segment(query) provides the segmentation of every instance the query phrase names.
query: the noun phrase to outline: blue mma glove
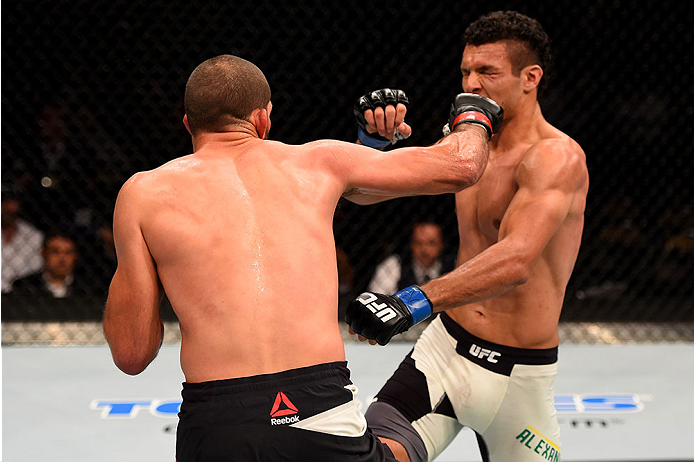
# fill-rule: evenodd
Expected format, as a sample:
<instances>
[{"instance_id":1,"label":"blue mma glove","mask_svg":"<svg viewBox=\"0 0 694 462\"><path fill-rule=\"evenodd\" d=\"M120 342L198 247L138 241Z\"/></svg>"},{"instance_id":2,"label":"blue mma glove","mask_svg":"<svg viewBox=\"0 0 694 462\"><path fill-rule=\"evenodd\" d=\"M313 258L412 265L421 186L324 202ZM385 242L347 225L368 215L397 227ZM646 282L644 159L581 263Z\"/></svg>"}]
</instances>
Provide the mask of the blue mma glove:
<instances>
[{"instance_id":1,"label":"blue mma glove","mask_svg":"<svg viewBox=\"0 0 694 462\"><path fill-rule=\"evenodd\" d=\"M345 319L354 332L377 342L381 345L386 345L394 335L404 332L414 325L430 317L432 313L432 303L418 285L412 285L392 295L387 295L369 292L364 292L350 303L346 310Z\"/></svg>"},{"instance_id":2,"label":"blue mma glove","mask_svg":"<svg viewBox=\"0 0 694 462\"><path fill-rule=\"evenodd\" d=\"M353 111L358 125L358 138L364 146L380 149L406 138L396 130L395 134L392 141L375 133L368 133L366 127L368 124L363 114L368 109L374 110L378 107L384 108L388 105L397 106L398 103L402 103L407 107L410 101L403 90L391 89L386 88L370 92L362 96L356 100Z\"/></svg>"}]
</instances>

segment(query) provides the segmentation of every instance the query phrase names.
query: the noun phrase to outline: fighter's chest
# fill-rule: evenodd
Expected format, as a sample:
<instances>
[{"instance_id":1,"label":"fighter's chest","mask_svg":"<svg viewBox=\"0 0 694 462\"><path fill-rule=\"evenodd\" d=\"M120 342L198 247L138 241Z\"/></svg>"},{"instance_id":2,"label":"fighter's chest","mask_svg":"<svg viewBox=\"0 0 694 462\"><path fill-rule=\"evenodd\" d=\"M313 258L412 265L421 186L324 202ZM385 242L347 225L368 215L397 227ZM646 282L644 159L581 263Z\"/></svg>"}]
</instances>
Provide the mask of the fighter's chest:
<instances>
[{"instance_id":1,"label":"fighter's chest","mask_svg":"<svg viewBox=\"0 0 694 462\"><path fill-rule=\"evenodd\" d=\"M498 239L498 233L503 219L518 189L515 173L516 166L508 164L490 164L481 179L463 195L458 198L458 212L464 214L467 221L466 225L469 230L483 235L494 242Z\"/></svg>"}]
</instances>

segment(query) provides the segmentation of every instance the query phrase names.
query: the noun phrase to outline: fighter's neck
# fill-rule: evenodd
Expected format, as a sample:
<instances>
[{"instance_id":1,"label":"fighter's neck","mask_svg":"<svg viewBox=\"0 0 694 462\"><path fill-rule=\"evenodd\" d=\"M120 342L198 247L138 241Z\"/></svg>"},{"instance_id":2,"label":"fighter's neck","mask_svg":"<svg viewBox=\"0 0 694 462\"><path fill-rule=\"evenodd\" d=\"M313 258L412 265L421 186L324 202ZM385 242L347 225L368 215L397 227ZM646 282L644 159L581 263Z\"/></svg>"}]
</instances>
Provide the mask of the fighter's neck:
<instances>
[{"instance_id":1,"label":"fighter's neck","mask_svg":"<svg viewBox=\"0 0 694 462\"><path fill-rule=\"evenodd\" d=\"M542 113L539 103L535 102L535 104L520 108L516 111L509 111L508 114L504 114L504 120L501 128L497 134L493 137L491 143L494 148L498 150L505 150L510 149L520 144L533 144L542 139L542 131L546 127L547 123Z\"/></svg>"},{"instance_id":2,"label":"fighter's neck","mask_svg":"<svg viewBox=\"0 0 694 462\"><path fill-rule=\"evenodd\" d=\"M227 148L242 145L252 141L260 141L257 133L253 130L242 128L241 129L221 132L205 133L193 137L193 147L196 152L203 149L210 150Z\"/></svg>"}]
</instances>

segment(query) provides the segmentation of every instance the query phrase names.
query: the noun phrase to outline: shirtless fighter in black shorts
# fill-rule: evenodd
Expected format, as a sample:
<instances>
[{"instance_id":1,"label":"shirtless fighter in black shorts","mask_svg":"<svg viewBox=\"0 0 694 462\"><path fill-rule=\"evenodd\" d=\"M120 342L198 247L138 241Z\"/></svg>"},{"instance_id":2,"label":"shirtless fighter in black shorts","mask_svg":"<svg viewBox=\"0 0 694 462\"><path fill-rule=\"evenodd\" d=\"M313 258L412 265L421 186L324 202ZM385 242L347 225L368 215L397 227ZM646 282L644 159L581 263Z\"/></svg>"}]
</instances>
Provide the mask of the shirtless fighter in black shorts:
<instances>
[{"instance_id":1,"label":"shirtless fighter in black shorts","mask_svg":"<svg viewBox=\"0 0 694 462\"><path fill-rule=\"evenodd\" d=\"M434 146L403 148L387 153L351 143L325 140L294 146L265 139L270 129L270 88L262 72L252 63L226 54L201 63L191 74L186 87L184 121L192 136L194 153L169 162L154 170L137 173L122 186L115 208L113 229L119 264L111 284L103 320L104 330L116 365L130 375L141 373L155 357L162 341L163 327L159 312L160 299L165 291L179 320L182 337L180 359L185 379L176 446L177 462L208 461L374 461L393 460L390 452L368 429L346 367L344 347L337 320L338 280L332 215L341 196L358 202L360 197L372 194L395 195L435 194L458 191L477 182L488 159L488 138L483 127L461 122L450 136ZM314 288L308 291L298 282L310 279ZM402 132L409 128L400 122Z\"/></svg>"}]
</instances>

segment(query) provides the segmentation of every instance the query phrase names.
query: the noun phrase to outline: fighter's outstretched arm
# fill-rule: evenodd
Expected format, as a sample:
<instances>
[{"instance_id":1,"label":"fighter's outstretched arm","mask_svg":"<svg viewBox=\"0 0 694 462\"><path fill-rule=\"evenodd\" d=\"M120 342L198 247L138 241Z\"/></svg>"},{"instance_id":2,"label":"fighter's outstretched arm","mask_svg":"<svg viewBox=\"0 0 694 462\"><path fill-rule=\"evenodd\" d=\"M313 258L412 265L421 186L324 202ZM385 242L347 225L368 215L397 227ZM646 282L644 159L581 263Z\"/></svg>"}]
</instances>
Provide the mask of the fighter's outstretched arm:
<instances>
[{"instance_id":1,"label":"fighter's outstretched arm","mask_svg":"<svg viewBox=\"0 0 694 462\"><path fill-rule=\"evenodd\" d=\"M493 101L478 95L461 93L457 95L451 106L447 128L452 140L445 137L428 150L434 152L455 145L459 150L458 162L474 161L471 166L478 174L473 182L464 182L458 190L471 186L479 177L486 166L488 147L485 142L482 147L479 140L470 136L470 132L479 131L478 129L471 129L469 125L484 127L489 138L499 128L503 118L503 110ZM392 139L395 133L406 130L408 137L411 130L404 122L408 101L404 91L384 89L369 93L361 97L355 105L354 113L359 127L359 139L365 144L379 149L390 142L385 138ZM397 197L403 197L400 193L390 194L362 188L348 189L344 195L346 199L361 205L371 204ZM421 148L405 148L389 151L390 154L400 154L408 149L423 149ZM432 192L405 194L405 195L428 194L439 194L451 191ZM484 152L484 159L474 156L480 152ZM419 168L415 163L404 167ZM377 135L380 139L372 139ZM377 129L377 133L370 132ZM459 133L466 133L462 137Z\"/></svg>"},{"instance_id":2,"label":"fighter's outstretched arm","mask_svg":"<svg viewBox=\"0 0 694 462\"><path fill-rule=\"evenodd\" d=\"M138 181L138 174L126 182L120 192L116 203L114 215L114 238L118 261L118 266L110 286L103 319L104 333L109 345L116 366L124 372L130 375L140 374L156 356L163 340L163 325L159 312L160 304L163 292L158 277L155 264L143 236L139 223L142 195Z\"/></svg>"},{"instance_id":3,"label":"fighter's outstretched arm","mask_svg":"<svg viewBox=\"0 0 694 462\"><path fill-rule=\"evenodd\" d=\"M323 151L326 147L331 154L327 158L327 167L342 184L344 197L359 203L359 196L370 198L381 198L450 193L459 191L474 184L482 175L488 159L488 142L485 131L477 126L462 124L456 131L435 145L424 147L406 147L384 152L355 144L332 141L315 142Z\"/></svg>"}]
</instances>

